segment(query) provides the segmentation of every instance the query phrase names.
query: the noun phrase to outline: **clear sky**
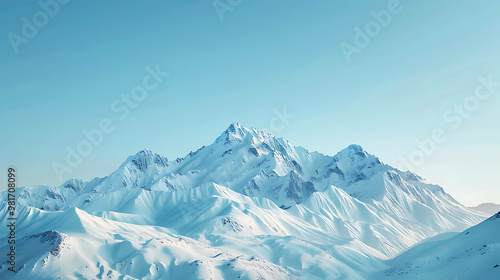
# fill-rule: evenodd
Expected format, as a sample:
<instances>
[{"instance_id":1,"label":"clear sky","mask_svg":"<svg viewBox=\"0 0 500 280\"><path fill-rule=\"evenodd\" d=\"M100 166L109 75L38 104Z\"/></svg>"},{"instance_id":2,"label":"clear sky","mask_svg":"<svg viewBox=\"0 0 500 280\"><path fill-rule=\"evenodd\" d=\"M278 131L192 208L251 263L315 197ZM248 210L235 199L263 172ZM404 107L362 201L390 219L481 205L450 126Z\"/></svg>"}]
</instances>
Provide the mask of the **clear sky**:
<instances>
[{"instance_id":1,"label":"clear sky","mask_svg":"<svg viewBox=\"0 0 500 280\"><path fill-rule=\"evenodd\" d=\"M0 186L5 189L6 167L16 166L20 185L60 185L62 181L73 177L86 180L111 174L128 156L148 147L172 160L210 143L233 122L270 132L296 145L331 155L353 143L359 144L386 163L398 167L405 161L411 161L405 167L438 184L464 204L473 205L483 202L500 203L500 188L497 174L500 169L500 22L498 1L363 1L219 1L176 1L33 1L9 0L0 2L0 35L1 91L0 114ZM97 129L104 119L105 132L91 151L59 178L54 171L54 161L66 165L67 147L74 149L86 139L82 131ZM286 107L286 113L295 116L282 122L277 114ZM148 90L138 96L145 79ZM414 141L428 144L421 149ZM161 72L155 79L149 72ZM129 100L133 91L137 99Z\"/></svg>"}]
</instances>

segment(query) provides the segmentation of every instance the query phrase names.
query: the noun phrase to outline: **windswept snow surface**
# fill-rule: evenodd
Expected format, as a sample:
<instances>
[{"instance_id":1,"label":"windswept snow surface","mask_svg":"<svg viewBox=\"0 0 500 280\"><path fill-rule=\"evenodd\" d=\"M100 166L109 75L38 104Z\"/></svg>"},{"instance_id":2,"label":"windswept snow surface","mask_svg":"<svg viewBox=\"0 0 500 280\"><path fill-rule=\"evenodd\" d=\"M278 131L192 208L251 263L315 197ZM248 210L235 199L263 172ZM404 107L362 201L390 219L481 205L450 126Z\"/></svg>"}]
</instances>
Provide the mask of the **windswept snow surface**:
<instances>
[{"instance_id":1,"label":"windswept snow surface","mask_svg":"<svg viewBox=\"0 0 500 280\"><path fill-rule=\"evenodd\" d=\"M431 241L420 244L412 248L406 252L395 258L386 262L391 268L377 274L374 279L478 279L500 279L500 212L487 220L452 237L441 240Z\"/></svg>"},{"instance_id":2,"label":"windswept snow surface","mask_svg":"<svg viewBox=\"0 0 500 280\"><path fill-rule=\"evenodd\" d=\"M171 161L149 150L144 150L128 158L112 175L87 182L72 179L57 187L33 186L18 189L18 272L14 274L7 270L7 264L0 257L0 279L125 279L367 279L392 266L385 261L424 239L443 233L462 231L483 221L487 216L468 209L456 201L439 186L429 184L413 173L400 171L385 164L356 145L352 145L332 157L297 147L263 132L233 124L210 145L189 154L184 158ZM0 218L6 219L6 194L2 192ZM0 246L6 244L7 233L3 230L0 234Z\"/></svg>"}]
</instances>

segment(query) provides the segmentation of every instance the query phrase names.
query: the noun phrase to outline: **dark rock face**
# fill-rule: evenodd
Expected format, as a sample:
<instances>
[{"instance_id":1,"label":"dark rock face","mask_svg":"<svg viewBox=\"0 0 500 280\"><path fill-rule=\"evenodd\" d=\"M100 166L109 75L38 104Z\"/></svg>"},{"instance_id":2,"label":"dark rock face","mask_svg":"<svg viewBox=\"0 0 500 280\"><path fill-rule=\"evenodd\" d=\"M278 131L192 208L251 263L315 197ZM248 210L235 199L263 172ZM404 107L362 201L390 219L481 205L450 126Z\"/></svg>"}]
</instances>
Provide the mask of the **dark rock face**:
<instances>
[{"instance_id":1,"label":"dark rock face","mask_svg":"<svg viewBox=\"0 0 500 280\"><path fill-rule=\"evenodd\" d=\"M256 148L254 147L252 147L248 149L248 153L249 153L257 157L259 157L259 154Z\"/></svg>"},{"instance_id":2,"label":"dark rock face","mask_svg":"<svg viewBox=\"0 0 500 280\"><path fill-rule=\"evenodd\" d=\"M148 168L151 163L151 159L148 155L146 151L140 151L134 158L132 161L136 168L142 172L143 172L148 169Z\"/></svg>"},{"instance_id":3,"label":"dark rock face","mask_svg":"<svg viewBox=\"0 0 500 280\"><path fill-rule=\"evenodd\" d=\"M57 231L51 230L49 231L44 232L37 234L35 234L24 237L25 240L33 239L37 239L42 243L49 243L49 244L54 246L52 250L50 252L53 256L60 257L61 253L61 250L64 248L69 247L68 241L70 237L67 235L59 232Z\"/></svg>"},{"instance_id":4,"label":"dark rock face","mask_svg":"<svg viewBox=\"0 0 500 280\"><path fill-rule=\"evenodd\" d=\"M289 182L288 186L286 190L286 197L293 200L297 203L301 203L305 199L311 195L312 193L317 191L313 183L309 181L304 181L297 173L292 171L289 175Z\"/></svg>"},{"instance_id":5,"label":"dark rock face","mask_svg":"<svg viewBox=\"0 0 500 280\"><path fill-rule=\"evenodd\" d=\"M492 220L500 219L500 212L496 213L498 214L493 215Z\"/></svg>"},{"instance_id":6,"label":"dark rock face","mask_svg":"<svg viewBox=\"0 0 500 280\"><path fill-rule=\"evenodd\" d=\"M168 165L168 159L159 155L156 155L154 159L154 163L162 167L167 167Z\"/></svg>"}]
</instances>

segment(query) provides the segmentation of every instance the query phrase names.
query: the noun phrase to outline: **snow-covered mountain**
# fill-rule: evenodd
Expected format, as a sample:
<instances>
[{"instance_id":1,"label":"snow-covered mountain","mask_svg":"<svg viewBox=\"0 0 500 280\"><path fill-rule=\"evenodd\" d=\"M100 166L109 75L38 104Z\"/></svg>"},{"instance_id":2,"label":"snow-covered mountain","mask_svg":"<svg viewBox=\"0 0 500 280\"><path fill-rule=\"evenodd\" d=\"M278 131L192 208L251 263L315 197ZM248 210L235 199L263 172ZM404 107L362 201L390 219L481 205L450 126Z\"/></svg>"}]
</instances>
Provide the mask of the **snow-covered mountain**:
<instances>
[{"instance_id":1,"label":"snow-covered mountain","mask_svg":"<svg viewBox=\"0 0 500 280\"><path fill-rule=\"evenodd\" d=\"M128 158L113 174L87 182L72 179L57 187L34 186L19 188L20 215L18 229L20 262L24 264L14 278L21 279L49 279L53 273L69 279L115 278L132 279L176 279L182 277L188 279L232 279L238 276L244 279L362 279L388 267L384 261L426 238L442 233L462 231L481 222L487 216L466 208L456 201L439 186L429 184L413 173L400 171L386 164L356 145L352 145L333 156L312 152L260 131L233 124L210 145L172 161L149 150L144 150ZM0 266L0 278L11 277L4 264ZM2 208L0 217L6 217L5 203L0 201ZM2 232L0 238L4 241L7 235ZM6 194L2 192L1 199L6 201Z\"/></svg>"},{"instance_id":2,"label":"snow-covered mountain","mask_svg":"<svg viewBox=\"0 0 500 280\"><path fill-rule=\"evenodd\" d=\"M500 211L500 204L488 203L482 203L477 206L473 207L469 207L469 209L487 214L492 215Z\"/></svg>"}]
</instances>

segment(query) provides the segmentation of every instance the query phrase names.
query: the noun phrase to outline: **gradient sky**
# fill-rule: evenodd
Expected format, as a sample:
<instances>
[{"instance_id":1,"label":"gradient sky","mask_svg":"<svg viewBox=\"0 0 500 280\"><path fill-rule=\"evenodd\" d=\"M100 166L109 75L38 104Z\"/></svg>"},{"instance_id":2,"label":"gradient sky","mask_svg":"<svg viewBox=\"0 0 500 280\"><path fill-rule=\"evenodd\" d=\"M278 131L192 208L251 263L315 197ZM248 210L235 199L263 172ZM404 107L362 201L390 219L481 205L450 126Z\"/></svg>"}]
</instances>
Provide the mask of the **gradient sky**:
<instances>
[{"instance_id":1,"label":"gradient sky","mask_svg":"<svg viewBox=\"0 0 500 280\"><path fill-rule=\"evenodd\" d=\"M441 128L447 136L421 164L408 168L433 183L437 183L461 202L469 206L485 202L500 203L500 190L497 175L500 168L500 86L489 97L478 102L458 126L457 113L447 111L473 97L480 76L500 82L500 1L400 1L397 14L392 14L390 21L347 61L340 46L342 42L354 45L355 27L362 29L374 19L371 11L387 10L392 1L262 1L244 1L219 17L212 1L71 1L58 9L27 43L18 45L18 53L14 52L8 34L22 35L23 17L32 23L35 14L43 21L42 8L37 1L9 0L0 3L1 64L0 141L0 186L5 190L6 168L11 165L17 167L20 185L61 185L52 167L54 161L65 163L66 146L75 147L84 137L81 130L98 128L100 120L110 118L115 128L78 166L64 175L62 179L77 178L86 180L111 174L128 156L148 147L172 160L210 143L233 122L265 130L288 140L291 144L333 155L350 144L357 143L386 163L397 167L418 148L415 141L430 138L434 129ZM142 83L147 67L157 67L171 74L122 120L110 107L112 103ZM275 111L285 108L294 118L278 129L272 124L276 118Z\"/></svg>"}]
</instances>

